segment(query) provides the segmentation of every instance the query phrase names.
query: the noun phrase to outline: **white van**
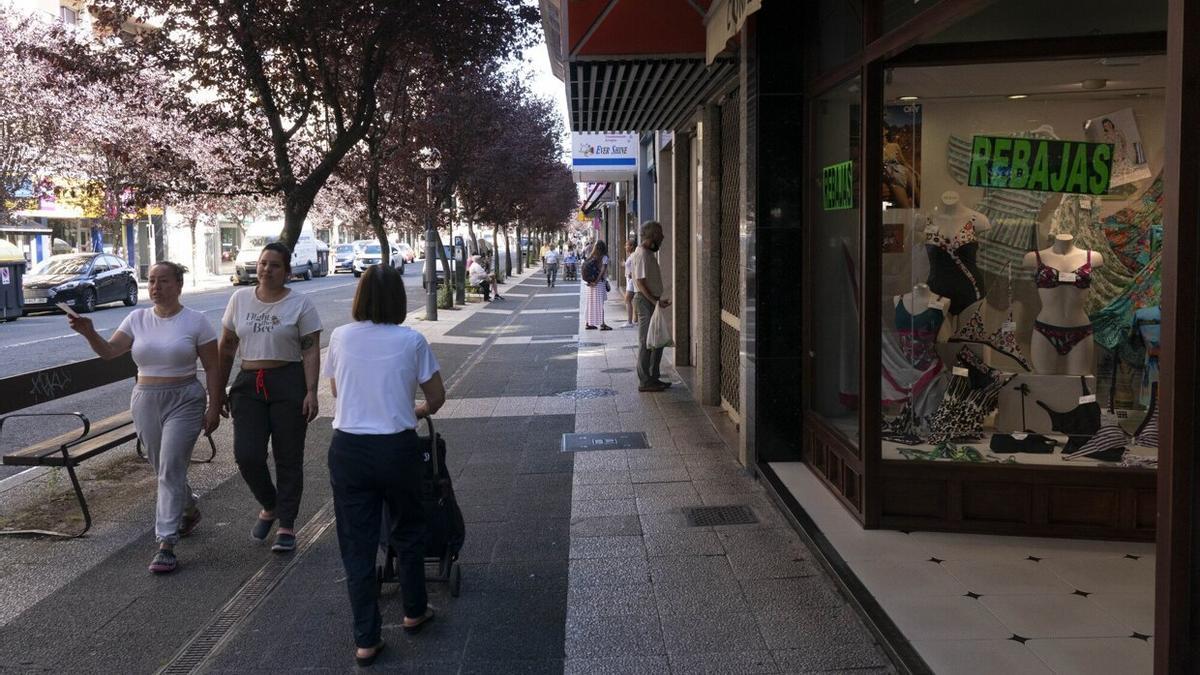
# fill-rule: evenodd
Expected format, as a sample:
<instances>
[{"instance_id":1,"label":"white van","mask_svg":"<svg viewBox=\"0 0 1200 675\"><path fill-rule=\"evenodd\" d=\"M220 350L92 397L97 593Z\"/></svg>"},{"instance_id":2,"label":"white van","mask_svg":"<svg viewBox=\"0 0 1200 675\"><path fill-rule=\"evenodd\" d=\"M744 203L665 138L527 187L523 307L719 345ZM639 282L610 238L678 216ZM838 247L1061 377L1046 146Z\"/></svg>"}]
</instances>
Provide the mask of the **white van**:
<instances>
[{"instance_id":1,"label":"white van","mask_svg":"<svg viewBox=\"0 0 1200 675\"><path fill-rule=\"evenodd\" d=\"M266 244L278 240L284 226L283 220L273 220L256 222L247 227L242 246L235 259L235 271L231 278L234 285L238 285L254 282L256 278L256 267L259 254ZM324 276L327 272L327 264L321 265L323 256L318 255L319 242L314 236L311 226L306 224L303 228L292 252L291 266L293 275L308 280L315 276Z\"/></svg>"}]
</instances>

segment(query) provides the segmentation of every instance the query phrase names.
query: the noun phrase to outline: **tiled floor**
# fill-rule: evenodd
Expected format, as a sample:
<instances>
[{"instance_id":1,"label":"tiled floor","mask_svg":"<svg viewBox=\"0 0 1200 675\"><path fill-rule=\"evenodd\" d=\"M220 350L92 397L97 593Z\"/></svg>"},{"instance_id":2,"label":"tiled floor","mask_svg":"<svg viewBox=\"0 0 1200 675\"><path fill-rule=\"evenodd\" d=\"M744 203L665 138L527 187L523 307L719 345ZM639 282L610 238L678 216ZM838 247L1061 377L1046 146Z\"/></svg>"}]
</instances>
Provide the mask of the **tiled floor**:
<instances>
[{"instance_id":1,"label":"tiled floor","mask_svg":"<svg viewBox=\"0 0 1200 675\"><path fill-rule=\"evenodd\" d=\"M991 674L1031 673L1140 675L1152 673L1154 572L1155 558L1153 544L975 535L927 532L865 531L837 502L802 463L772 463L772 468L935 673Z\"/></svg>"}]
</instances>

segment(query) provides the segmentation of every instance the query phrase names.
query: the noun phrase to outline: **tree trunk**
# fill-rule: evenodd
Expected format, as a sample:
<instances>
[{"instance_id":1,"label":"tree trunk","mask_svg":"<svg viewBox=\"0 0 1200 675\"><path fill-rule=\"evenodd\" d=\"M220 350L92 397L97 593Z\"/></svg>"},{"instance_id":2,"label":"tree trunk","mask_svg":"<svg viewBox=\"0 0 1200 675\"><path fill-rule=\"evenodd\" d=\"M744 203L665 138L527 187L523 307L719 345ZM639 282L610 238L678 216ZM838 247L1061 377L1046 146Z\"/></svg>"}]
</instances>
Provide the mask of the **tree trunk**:
<instances>
[{"instance_id":1,"label":"tree trunk","mask_svg":"<svg viewBox=\"0 0 1200 675\"><path fill-rule=\"evenodd\" d=\"M390 265L390 245L388 241L383 218L380 211L380 142L369 135L367 141L369 157L368 168L366 178L366 203L369 223L380 245L381 255L381 264L385 266Z\"/></svg>"},{"instance_id":2,"label":"tree trunk","mask_svg":"<svg viewBox=\"0 0 1200 675\"><path fill-rule=\"evenodd\" d=\"M472 218L467 220L468 231L471 243L470 251L471 255L475 255L479 254L478 241Z\"/></svg>"},{"instance_id":3,"label":"tree trunk","mask_svg":"<svg viewBox=\"0 0 1200 675\"><path fill-rule=\"evenodd\" d=\"M316 191L308 187L298 186L285 196L283 207L284 211L284 229L280 234L280 239L289 249L293 249L303 228L307 216L314 202Z\"/></svg>"}]
</instances>

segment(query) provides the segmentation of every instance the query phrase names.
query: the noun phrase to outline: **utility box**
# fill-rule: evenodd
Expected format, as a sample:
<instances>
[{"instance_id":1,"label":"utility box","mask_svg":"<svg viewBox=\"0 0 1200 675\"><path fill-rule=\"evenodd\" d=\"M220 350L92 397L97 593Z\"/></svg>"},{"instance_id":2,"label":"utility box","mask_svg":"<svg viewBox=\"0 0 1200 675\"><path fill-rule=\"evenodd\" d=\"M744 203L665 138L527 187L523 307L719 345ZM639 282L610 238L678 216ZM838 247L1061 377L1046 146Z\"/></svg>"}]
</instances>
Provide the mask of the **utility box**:
<instances>
[{"instance_id":1,"label":"utility box","mask_svg":"<svg viewBox=\"0 0 1200 675\"><path fill-rule=\"evenodd\" d=\"M20 248L5 240L0 240L0 320L11 321L21 317L23 313L23 289L22 280L26 265L24 256Z\"/></svg>"}]
</instances>

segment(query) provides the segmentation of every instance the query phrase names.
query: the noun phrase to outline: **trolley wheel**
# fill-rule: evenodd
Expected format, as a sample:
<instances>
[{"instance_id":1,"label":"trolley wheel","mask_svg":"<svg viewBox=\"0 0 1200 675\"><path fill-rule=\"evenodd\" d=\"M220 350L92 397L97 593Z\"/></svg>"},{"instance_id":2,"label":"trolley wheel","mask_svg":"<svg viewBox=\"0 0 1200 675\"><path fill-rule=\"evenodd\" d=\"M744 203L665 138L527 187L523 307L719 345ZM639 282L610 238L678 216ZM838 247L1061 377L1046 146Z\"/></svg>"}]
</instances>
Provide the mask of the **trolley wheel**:
<instances>
[{"instance_id":1,"label":"trolley wheel","mask_svg":"<svg viewBox=\"0 0 1200 675\"><path fill-rule=\"evenodd\" d=\"M449 585L450 595L456 598L460 596L461 582L461 565L453 562L449 579Z\"/></svg>"}]
</instances>

